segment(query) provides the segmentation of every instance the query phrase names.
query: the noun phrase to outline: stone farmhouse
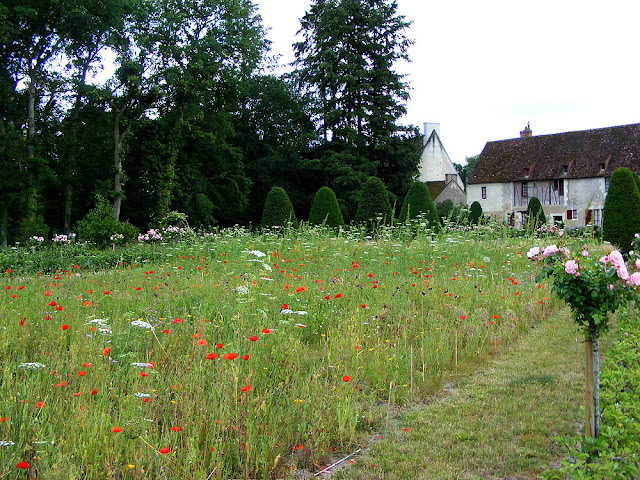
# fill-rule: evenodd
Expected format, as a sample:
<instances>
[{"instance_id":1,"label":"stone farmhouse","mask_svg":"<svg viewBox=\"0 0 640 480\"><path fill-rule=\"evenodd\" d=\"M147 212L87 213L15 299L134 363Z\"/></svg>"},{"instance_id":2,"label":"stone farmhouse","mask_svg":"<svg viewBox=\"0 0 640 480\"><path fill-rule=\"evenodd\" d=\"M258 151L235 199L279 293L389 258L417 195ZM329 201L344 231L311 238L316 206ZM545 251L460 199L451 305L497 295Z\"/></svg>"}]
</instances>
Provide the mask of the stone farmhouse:
<instances>
[{"instance_id":1,"label":"stone farmhouse","mask_svg":"<svg viewBox=\"0 0 640 480\"><path fill-rule=\"evenodd\" d=\"M533 136L529 124L520 134L520 138L489 142L485 146L467 183L467 204L479 201L485 214L496 220L503 220L518 228L522 227L529 200L537 196L549 221L553 223L562 222L569 229L590 225L601 226L604 203L611 175L616 168L625 167L640 174L640 124L628 125L548 135Z\"/></svg>"},{"instance_id":2,"label":"stone farmhouse","mask_svg":"<svg viewBox=\"0 0 640 480\"><path fill-rule=\"evenodd\" d=\"M454 204L466 205L466 195L463 184L439 137L440 129L440 123L424 123L424 138L419 167L419 175L418 180L426 183L429 193L435 204L440 203L446 200L452 200Z\"/></svg>"}]
</instances>

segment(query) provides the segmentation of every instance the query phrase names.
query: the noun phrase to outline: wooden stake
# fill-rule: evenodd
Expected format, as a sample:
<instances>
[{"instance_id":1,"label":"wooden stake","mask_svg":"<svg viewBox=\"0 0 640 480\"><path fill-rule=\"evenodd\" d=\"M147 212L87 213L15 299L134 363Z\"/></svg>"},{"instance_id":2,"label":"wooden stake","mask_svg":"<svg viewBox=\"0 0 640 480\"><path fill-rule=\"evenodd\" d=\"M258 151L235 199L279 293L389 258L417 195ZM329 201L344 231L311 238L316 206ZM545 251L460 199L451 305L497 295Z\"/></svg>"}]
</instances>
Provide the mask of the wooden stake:
<instances>
[{"instance_id":1,"label":"wooden stake","mask_svg":"<svg viewBox=\"0 0 640 480\"><path fill-rule=\"evenodd\" d=\"M594 428L595 426L593 422L594 418L593 391L594 387L593 378L593 369L592 346L591 338L585 340L586 379L585 388L585 435L588 437L594 437Z\"/></svg>"},{"instance_id":2,"label":"wooden stake","mask_svg":"<svg viewBox=\"0 0 640 480\"><path fill-rule=\"evenodd\" d=\"M594 438L598 438L600 431L600 416L599 393L600 388L599 377L599 351L597 339L595 332L590 332L589 337L585 342L586 366L585 405L585 435Z\"/></svg>"},{"instance_id":3,"label":"wooden stake","mask_svg":"<svg viewBox=\"0 0 640 480\"><path fill-rule=\"evenodd\" d=\"M388 403L387 415L386 420L385 431L389 430L388 429L389 418L390 410L391 393L392 389L392 382L390 382L389 390Z\"/></svg>"}]
</instances>

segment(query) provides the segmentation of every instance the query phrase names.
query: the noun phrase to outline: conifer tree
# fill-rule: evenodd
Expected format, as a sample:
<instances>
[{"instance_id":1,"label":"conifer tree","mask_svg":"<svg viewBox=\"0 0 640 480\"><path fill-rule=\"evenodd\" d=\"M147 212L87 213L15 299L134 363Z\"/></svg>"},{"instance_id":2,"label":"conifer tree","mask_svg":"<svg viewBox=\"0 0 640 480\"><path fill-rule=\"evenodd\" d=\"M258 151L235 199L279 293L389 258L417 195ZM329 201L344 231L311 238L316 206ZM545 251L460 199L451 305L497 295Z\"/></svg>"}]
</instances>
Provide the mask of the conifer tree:
<instances>
[{"instance_id":1,"label":"conifer tree","mask_svg":"<svg viewBox=\"0 0 640 480\"><path fill-rule=\"evenodd\" d=\"M290 224L294 227L298 228L298 221L292 204L286 192L283 188L274 186L268 194L263 212L261 227L286 226Z\"/></svg>"},{"instance_id":2,"label":"conifer tree","mask_svg":"<svg viewBox=\"0 0 640 480\"><path fill-rule=\"evenodd\" d=\"M614 171L611 177L604 207L602 226L604 240L609 242L625 253L629 252L635 234L640 232L640 193L632 172L625 168L619 168Z\"/></svg>"},{"instance_id":3,"label":"conifer tree","mask_svg":"<svg viewBox=\"0 0 640 480\"><path fill-rule=\"evenodd\" d=\"M399 217L399 221L403 222L421 215L427 220L430 226L439 225L439 217L436 209L427 187L425 183L420 181L414 181L411 185L409 190L404 200Z\"/></svg>"},{"instance_id":4,"label":"conifer tree","mask_svg":"<svg viewBox=\"0 0 640 480\"><path fill-rule=\"evenodd\" d=\"M335 194L329 187L321 187L316 194L313 202L309 216L309 224L323 224L330 227L343 227L346 225Z\"/></svg>"}]
</instances>

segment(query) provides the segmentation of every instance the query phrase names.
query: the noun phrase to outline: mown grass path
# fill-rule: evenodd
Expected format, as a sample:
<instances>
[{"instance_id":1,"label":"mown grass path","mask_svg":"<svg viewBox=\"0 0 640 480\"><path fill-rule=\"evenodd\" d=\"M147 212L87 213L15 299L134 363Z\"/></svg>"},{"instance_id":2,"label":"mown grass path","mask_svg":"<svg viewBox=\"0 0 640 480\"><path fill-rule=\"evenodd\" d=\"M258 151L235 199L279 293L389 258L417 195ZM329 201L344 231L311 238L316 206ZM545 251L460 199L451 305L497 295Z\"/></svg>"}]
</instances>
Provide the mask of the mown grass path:
<instances>
[{"instance_id":1,"label":"mown grass path","mask_svg":"<svg viewBox=\"0 0 640 480\"><path fill-rule=\"evenodd\" d=\"M331 476L336 479L537 479L543 467L560 459L566 452L553 437L574 434L583 424L581 409L584 398L584 373L585 357L582 335L577 331L567 309L544 320L517 341L509 352L494 359L474 375L457 381L450 379L451 388L447 388L425 405L416 407L399 418L393 430L374 443L364 456L356 457L355 461Z\"/></svg>"}]
</instances>

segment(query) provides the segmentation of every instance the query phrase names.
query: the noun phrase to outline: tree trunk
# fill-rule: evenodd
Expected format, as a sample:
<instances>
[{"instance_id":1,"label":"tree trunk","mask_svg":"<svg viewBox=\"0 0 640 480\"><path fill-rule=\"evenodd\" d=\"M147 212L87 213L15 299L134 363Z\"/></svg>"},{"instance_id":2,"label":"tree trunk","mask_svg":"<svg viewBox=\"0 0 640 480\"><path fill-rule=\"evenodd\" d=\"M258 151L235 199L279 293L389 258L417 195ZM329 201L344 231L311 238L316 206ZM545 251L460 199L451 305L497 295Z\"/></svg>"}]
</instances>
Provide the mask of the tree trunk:
<instances>
[{"instance_id":1,"label":"tree trunk","mask_svg":"<svg viewBox=\"0 0 640 480\"><path fill-rule=\"evenodd\" d=\"M72 204L73 190L71 183L69 182L66 187L65 194L64 217L64 233L68 235L70 233L71 215Z\"/></svg>"},{"instance_id":2,"label":"tree trunk","mask_svg":"<svg viewBox=\"0 0 640 480\"><path fill-rule=\"evenodd\" d=\"M114 184L113 215L116 221L119 221L122 198L122 191L121 176L122 172L121 155L120 120L120 112L116 112L114 124L114 165L115 169Z\"/></svg>"},{"instance_id":3,"label":"tree trunk","mask_svg":"<svg viewBox=\"0 0 640 480\"><path fill-rule=\"evenodd\" d=\"M600 388L599 375L599 354L598 343L595 331L591 330L588 333L588 337L585 341L586 365L585 411L585 435L589 437L598 438L600 431L600 416L599 393Z\"/></svg>"},{"instance_id":4,"label":"tree trunk","mask_svg":"<svg viewBox=\"0 0 640 480\"><path fill-rule=\"evenodd\" d=\"M31 161L34 157L34 144L33 146L35 135L35 99L36 95L35 74L31 69L30 71L30 76L28 92L28 102L27 135L27 141L28 157ZM24 166L20 164L20 170L24 170Z\"/></svg>"}]
</instances>

